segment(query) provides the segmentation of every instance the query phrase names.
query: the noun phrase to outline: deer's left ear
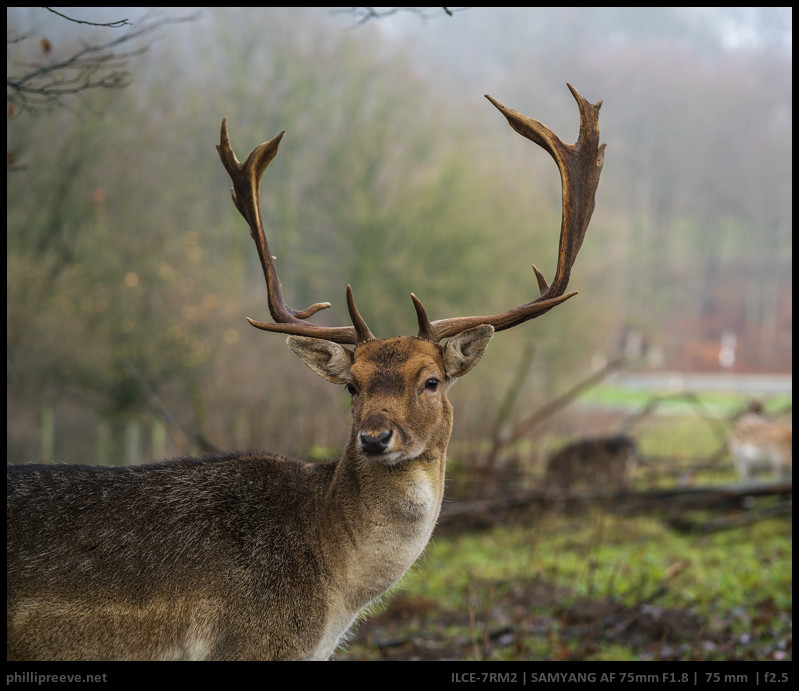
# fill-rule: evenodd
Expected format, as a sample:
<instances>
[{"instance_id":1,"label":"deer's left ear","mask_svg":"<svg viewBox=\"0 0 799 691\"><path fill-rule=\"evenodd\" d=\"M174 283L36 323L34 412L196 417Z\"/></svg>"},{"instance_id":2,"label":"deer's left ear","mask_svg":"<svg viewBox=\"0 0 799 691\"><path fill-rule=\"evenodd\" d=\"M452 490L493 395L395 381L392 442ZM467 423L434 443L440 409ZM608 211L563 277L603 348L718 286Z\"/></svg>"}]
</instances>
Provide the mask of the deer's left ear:
<instances>
[{"instance_id":1,"label":"deer's left ear","mask_svg":"<svg viewBox=\"0 0 799 691\"><path fill-rule=\"evenodd\" d=\"M328 381L338 384L346 384L349 380L349 373L355 356L352 351L336 343L320 339L292 335L288 337L287 343L294 353L313 371Z\"/></svg>"},{"instance_id":2,"label":"deer's left ear","mask_svg":"<svg viewBox=\"0 0 799 691\"><path fill-rule=\"evenodd\" d=\"M443 351L444 365L446 377L449 382L466 374L476 365L484 353L494 333L494 328L490 325L480 325L452 337L445 345Z\"/></svg>"}]
</instances>

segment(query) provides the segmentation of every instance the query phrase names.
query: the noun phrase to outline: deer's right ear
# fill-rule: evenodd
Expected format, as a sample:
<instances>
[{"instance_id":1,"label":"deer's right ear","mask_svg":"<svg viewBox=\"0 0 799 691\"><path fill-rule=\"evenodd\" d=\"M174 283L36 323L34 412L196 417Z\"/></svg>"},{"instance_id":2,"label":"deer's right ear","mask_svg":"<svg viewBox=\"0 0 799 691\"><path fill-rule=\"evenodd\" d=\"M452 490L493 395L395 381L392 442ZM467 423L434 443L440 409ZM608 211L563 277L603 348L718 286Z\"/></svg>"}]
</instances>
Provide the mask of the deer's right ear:
<instances>
[{"instance_id":1,"label":"deer's right ear","mask_svg":"<svg viewBox=\"0 0 799 691\"><path fill-rule=\"evenodd\" d=\"M354 352L338 344L325 340L293 335L288 337L286 342L295 354L313 371L328 381L338 384L346 384L349 380L349 372L354 359Z\"/></svg>"}]
</instances>

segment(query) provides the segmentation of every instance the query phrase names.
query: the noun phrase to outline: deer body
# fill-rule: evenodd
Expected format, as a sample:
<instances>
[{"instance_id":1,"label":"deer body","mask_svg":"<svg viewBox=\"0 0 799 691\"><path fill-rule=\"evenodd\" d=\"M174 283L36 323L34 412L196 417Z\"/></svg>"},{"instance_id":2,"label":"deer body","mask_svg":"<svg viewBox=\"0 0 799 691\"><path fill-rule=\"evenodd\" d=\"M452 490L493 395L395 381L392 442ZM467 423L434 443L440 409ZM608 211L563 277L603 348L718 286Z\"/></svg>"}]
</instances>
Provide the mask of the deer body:
<instances>
[{"instance_id":1,"label":"deer body","mask_svg":"<svg viewBox=\"0 0 799 691\"><path fill-rule=\"evenodd\" d=\"M744 481L749 481L759 474L768 473L777 478L792 476L792 423L766 416L759 412L747 412L736 421L729 442L729 447L734 459L737 471Z\"/></svg>"},{"instance_id":2,"label":"deer body","mask_svg":"<svg viewBox=\"0 0 799 691\"><path fill-rule=\"evenodd\" d=\"M20 567L9 573L9 659L328 659L361 610L395 583L413 563L426 544L438 514L437 489L422 461L411 461L397 474L415 476L405 491L375 509L397 484L388 465L369 472L371 490L355 512L352 501L336 501L354 489L348 468L252 454L158 464L130 469L82 468L52 466L15 482L15 489L28 495L13 504L13 510L25 511L40 528L32 545L24 535L10 533L9 558ZM56 491L61 499L56 505L40 501L46 491ZM70 511L57 511L68 499ZM387 490L374 492L383 479ZM444 462L433 462L437 473Z\"/></svg>"},{"instance_id":3,"label":"deer body","mask_svg":"<svg viewBox=\"0 0 799 691\"><path fill-rule=\"evenodd\" d=\"M288 345L317 375L346 388L352 397L352 429L342 458L319 465L263 453L230 454L202 459L181 459L132 468L69 466L10 466L7 470L7 654L10 659L64 660L93 659L328 659L362 610L397 582L423 551L436 524L443 496L447 448L454 418L446 389L479 361L494 333L542 315L575 294L564 292L592 213L605 148L599 145L598 105L591 104L570 87L581 111L579 142L569 147L545 126L490 99L517 132L547 150L561 171L563 211L557 267L551 286L534 266L541 296L497 315L429 320L420 300L412 295L419 327L417 337L374 338L358 311L349 285L346 298L352 326L324 327L307 320L329 302L295 310L285 303L260 214L260 178L275 155L283 133L255 148L243 164L235 158L224 121L218 153L233 182L233 202L248 224L262 264L273 322L249 322L266 331L289 334Z\"/></svg>"},{"instance_id":4,"label":"deer body","mask_svg":"<svg viewBox=\"0 0 799 691\"><path fill-rule=\"evenodd\" d=\"M470 369L483 354L494 331L490 326L469 330L443 347L415 338L373 340L352 352L332 343L291 336L290 344L321 376L353 387L353 428L343 457L319 465L273 455L233 454L203 459L182 459L131 468L75 466L11 466L7 469L9 517L26 519L8 521L8 656L18 659L328 659L363 609L396 583L424 550L436 522L443 497L447 445L451 434L453 411L446 395L447 384Z\"/></svg>"},{"instance_id":5,"label":"deer body","mask_svg":"<svg viewBox=\"0 0 799 691\"><path fill-rule=\"evenodd\" d=\"M312 656L315 651L293 631L299 624L310 639L322 638L323 620L308 619L308 612L323 611L324 595L306 584L326 577L330 567L314 556L317 537L302 520L319 511L318 492L333 477L329 466L312 467L285 458L252 455L176 461L132 468L110 468L73 466L17 467L10 469L8 509L12 515L24 515L36 531L22 530L9 521L8 622L8 659L237 659L248 650L248 657ZM284 514L285 498L275 498L296 482L290 496L292 514ZM280 626L279 617L295 619L295 626ZM307 603L305 612L294 606L298 598ZM285 557L277 564L275 556L281 548ZM272 515L278 506L282 516Z\"/></svg>"}]
</instances>

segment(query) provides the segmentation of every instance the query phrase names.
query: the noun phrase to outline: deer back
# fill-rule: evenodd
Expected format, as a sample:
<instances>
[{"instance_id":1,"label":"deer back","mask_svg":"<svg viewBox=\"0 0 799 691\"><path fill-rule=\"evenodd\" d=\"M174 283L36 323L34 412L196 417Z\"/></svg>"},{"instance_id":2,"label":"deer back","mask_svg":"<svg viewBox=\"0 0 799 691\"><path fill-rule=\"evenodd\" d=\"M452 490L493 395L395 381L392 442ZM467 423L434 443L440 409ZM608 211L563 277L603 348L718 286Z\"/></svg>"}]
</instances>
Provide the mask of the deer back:
<instances>
[{"instance_id":1,"label":"deer back","mask_svg":"<svg viewBox=\"0 0 799 691\"><path fill-rule=\"evenodd\" d=\"M9 467L7 509L11 519L8 525L8 655L10 659L219 659L305 657L313 655L312 641L321 637L324 628L325 592L319 585L329 579L337 564L321 556L320 543L329 538L319 532L320 500L336 469L334 464L314 465L275 456L252 454L178 460L132 468L69 466Z\"/></svg>"},{"instance_id":2,"label":"deer back","mask_svg":"<svg viewBox=\"0 0 799 691\"><path fill-rule=\"evenodd\" d=\"M614 435L580 440L567 445L551 455L547 462L544 484L553 489L568 490L577 488L615 490L627 489L631 484L638 460L638 450L636 442L626 435Z\"/></svg>"}]
</instances>

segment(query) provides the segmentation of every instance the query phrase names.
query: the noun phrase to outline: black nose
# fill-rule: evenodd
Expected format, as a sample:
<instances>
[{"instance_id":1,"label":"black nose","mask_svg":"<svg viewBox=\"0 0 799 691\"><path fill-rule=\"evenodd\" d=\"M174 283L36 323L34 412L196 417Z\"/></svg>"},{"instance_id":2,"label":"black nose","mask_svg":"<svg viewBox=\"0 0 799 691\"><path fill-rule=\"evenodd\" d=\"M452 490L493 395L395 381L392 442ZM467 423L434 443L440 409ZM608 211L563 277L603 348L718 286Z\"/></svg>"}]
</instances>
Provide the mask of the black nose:
<instances>
[{"instance_id":1,"label":"black nose","mask_svg":"<svg viewBox=\"0 0 799 691\"><path fill-rule=\"evenodd\" d=\"M373 437L365 433L360 433L360 440L361 448L365 453L375 455L382 454L390 444L393 434L392 430L386 430Z\"/></svg>"}]
</instances>

